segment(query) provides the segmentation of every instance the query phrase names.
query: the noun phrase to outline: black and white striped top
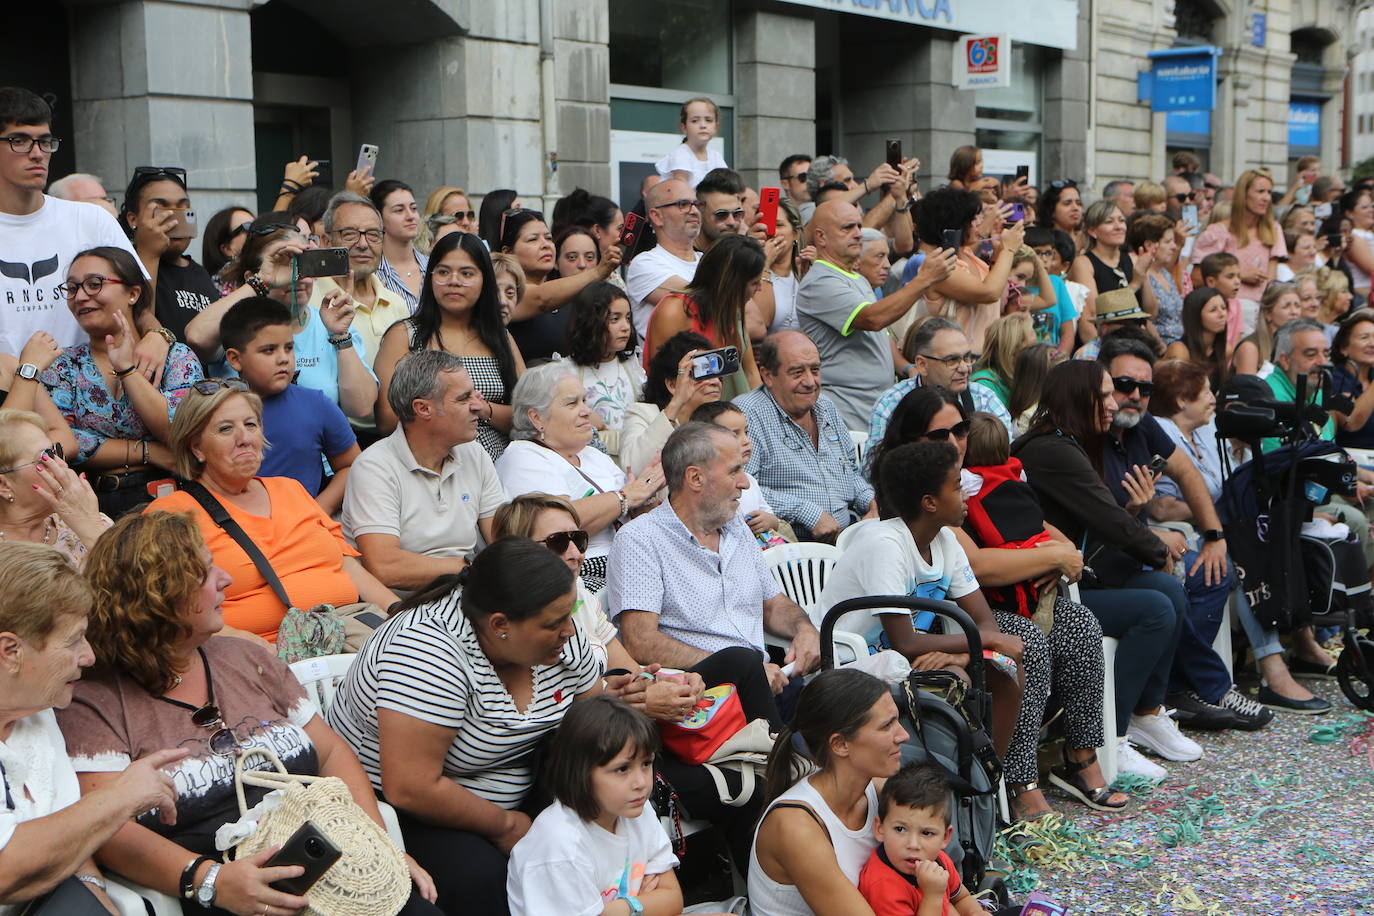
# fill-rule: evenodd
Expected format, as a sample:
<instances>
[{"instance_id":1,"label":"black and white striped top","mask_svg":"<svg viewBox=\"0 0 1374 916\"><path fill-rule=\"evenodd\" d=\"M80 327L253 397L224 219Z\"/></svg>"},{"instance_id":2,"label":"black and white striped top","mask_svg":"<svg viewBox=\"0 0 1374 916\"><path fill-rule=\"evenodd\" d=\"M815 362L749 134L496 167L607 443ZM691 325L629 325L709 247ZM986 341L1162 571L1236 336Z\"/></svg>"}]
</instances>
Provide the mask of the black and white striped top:
<instances>
[{"instance_id":1,"label":"black and white striped top","mask_svg":"<svg viewBox=\"0 0 1374 916\"><path fill-rule=\"evenodd\" d=\"M520 804L534 779L530 756L540 738L555 728L571 706L574 696L591 688L602 674L602 667L580 628L564 647L559 664L533 668L534 695L524 714L520 713L480 647L471 623L461 613L459 588L438 601L410 610L389 620L368 639L327 712L327 722L353 747L376 789L381 792L377 708L396 711L425 722L458 730L454 741L444 758L443 774L483 798L509 810Z\"/></svg>"}]
</instances>

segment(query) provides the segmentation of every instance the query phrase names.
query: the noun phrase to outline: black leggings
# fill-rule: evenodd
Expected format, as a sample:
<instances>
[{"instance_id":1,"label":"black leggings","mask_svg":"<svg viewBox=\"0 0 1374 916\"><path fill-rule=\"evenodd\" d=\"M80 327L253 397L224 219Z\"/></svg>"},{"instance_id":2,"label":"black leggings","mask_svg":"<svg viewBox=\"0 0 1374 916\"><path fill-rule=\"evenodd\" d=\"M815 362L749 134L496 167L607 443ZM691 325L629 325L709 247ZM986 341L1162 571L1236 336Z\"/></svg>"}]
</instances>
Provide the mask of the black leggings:
<instances>
[{"instance_id":1,"label":"black leggings","mask_svg":"<svg viewBox=\"0 0 1374 916\"><path fill-rule=\"evenodd\" d=\"M506 889L507 858L486 838L472 832L439 826L419 820L397 807L397 814L407 851L432 877L438 892L438 909L447 916L504 916L509 913ZM408 909L403 916L412 916Z\"/></svg>"}]
</instances>

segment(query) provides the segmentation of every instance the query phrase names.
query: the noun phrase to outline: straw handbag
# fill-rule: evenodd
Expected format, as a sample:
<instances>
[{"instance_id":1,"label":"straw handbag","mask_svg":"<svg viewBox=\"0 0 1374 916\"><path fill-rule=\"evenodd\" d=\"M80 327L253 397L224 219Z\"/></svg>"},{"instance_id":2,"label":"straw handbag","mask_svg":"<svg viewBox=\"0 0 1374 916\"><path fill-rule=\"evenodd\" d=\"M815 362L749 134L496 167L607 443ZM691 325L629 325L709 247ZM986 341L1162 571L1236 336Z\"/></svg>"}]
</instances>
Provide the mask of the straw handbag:
<instances>
[{"instance_id":1,"label":"straw handbag","mask_svg":"<svg viewBox=\"0 0 1374 916\"><path fill-rule=\"evenodd\" d=\"M311 821L342 851L342 855L307 892L311 905L302 912L308 916L394 916L405 904L411 892L411 880L402 854L385 831L356 804L342 779L289 774L277 754L268 748L256 747L240 755L236 763L235 786L241 818L247 814L244 785L282 791L281 803L262 817L255 832L236 847L232 858L248 857L266 848L283 844L305 821ZM276 771L244 771L244 760L259 755L273 762Z\"/></svg>"}]
</instances>

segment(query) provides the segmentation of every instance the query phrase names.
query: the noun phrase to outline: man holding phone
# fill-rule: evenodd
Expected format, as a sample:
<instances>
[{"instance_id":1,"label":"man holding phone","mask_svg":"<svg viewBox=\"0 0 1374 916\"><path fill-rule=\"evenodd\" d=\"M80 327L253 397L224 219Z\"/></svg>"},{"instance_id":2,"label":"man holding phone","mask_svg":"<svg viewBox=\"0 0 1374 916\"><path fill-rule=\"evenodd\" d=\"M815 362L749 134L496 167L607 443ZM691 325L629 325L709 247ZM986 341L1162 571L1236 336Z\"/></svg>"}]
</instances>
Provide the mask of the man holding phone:
<instances>
[{"instance_id":1,"label":"man holding phone","mask_svg":"<svg viewBox=\"0 0 1374 916\"><path fill-rule=\"evenodd\" d=\"M931 287L948 277L958 252L946 250L927 258L914 278L891 295L877 300L873 290L856 268L862 252L862 216L857 206L838 199L819 204L811 225L818 258L797 289L797 310L801 328L817 345L826 368L827 388L849 430L867 430L876 398L892 385L895 375L890 345L884 329L906 314Z\"/></svg>"}]
</instances>

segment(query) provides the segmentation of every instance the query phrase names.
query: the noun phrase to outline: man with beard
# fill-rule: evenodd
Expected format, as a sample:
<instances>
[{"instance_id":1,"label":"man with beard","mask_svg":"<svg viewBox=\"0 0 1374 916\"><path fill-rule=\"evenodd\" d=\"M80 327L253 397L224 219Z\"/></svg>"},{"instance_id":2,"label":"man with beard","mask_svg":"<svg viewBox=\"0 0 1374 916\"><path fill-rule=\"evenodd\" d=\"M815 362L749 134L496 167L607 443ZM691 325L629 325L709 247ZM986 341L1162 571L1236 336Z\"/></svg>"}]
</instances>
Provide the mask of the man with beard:
<instances>
[{"instance_id":1,"label":"man with beard","mask_svg":"<svg viewBox=\"0 0 1374 916\"><path fill-rule=\"evenodd\" d=\"M1153 352L1137 340L1110 336L1104 339L1099 360L1112 379L1117 409L1102 457L1102 478L1121 506L1139 514L1153 497L1156 474L1149 469L1155 457L1166 459L1162 471L1176 483L1203 538L1201 550L1192 550L1183 535L1175 530L1155 530L1176 563L1184 564L1188 609L1174 662L1167 704L1175 709L1179 725L1205 729L1260 729L1272 719L1273 712L1235 690L1228 670L1211 645L1233 582L1228 566L1226 545L1219 518L1199 470L1147 411L1153 388Z\"/></svg>"}]
</instances>

